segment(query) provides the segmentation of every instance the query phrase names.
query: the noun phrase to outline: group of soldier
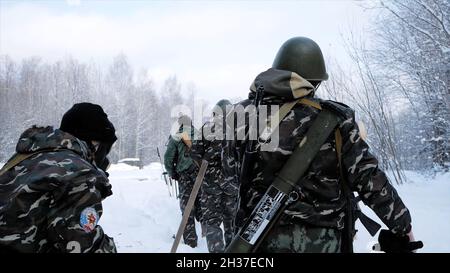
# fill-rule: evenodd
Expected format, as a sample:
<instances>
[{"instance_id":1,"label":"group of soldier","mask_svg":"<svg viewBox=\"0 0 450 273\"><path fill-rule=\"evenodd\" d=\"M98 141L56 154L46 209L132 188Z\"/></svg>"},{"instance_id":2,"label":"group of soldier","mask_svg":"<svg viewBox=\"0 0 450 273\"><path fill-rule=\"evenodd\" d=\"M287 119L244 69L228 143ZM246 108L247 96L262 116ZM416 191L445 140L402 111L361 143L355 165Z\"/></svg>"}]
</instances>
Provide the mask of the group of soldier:
<instances>
[{"instance_id":1,"label":"group of soldier","mask_svg":"<svg viewBox=\"0 0 450 273\"><path fill-rule=\"evenodd\" d=\"M195 129L190 118L182 114L178 119L179 129L175 134L170 136L164 158L166 170L172 179L179 180L180 204L181 211L184 212L193 188L201 161L206 160L208 164L200 192L196 198L195 208L189 216L183 235L184 243L192 247L197 247L197 237L195 225L195 218L202 224L202 232L206 237L209 252L223 252L234 236L234 220L237 211L238 193L238 186L225 180L222 169L222 139L217 139L215 135L215 128L218 124L212 121L206 122L199 130ZM232 104L227 100L220 100L216 106L221 110L214 112L214 121L225 119L226 107ZM222 222L224 230L220 229Z\"/></svg>"},{"instance_id":2,"label":"group of soldier","mask_svg":"<svg viewBox=\"0 0 450 273\"><path fill-rule=\"evenodd\" d=\"M410 213L383 171L379 168L377 159L369 152L369 147L361 135L352 109L341 103L319 99L315 95L320 83L328 78L322 53L318 45L309 38L295 37L285 42L280 49L271 68L259 74L251 85L248 99L232 105L228 100L222 100L215 106L223 111L214 111L213 122L206 122L199 130L195 129L190 118L186 116L179 117L179 131L169 136L164 161L168 174L179 182L180 209L184 212L196 178L201 160L208 161L206 174L183 235L184 243L196 248L198 239L195 228L195 219L203 225L209 252L223 252L237 234L297 146L302 146L307 132L321 111L330 111L340 121L310 162L297 162L308 166L306 173L299 181L293 181L295 198L289 204L258 247L259 252L347 252L345 240L354 240L345 236L345 230L354 230L345 220L349 213L348 206L357 209L348 197L356 192L363 203L371 208L389 229L380 233L379 239L385 251L409 252L421 247L413 239ZM100 106L88 103L75 104L64 116L59 129L33 126L20 136L15 154L0 171L0 251L38 252L116 252L113 238L108 237L97 223L102 214L101 200L112 194L107 172L108 162L107 156L116 139L114 127ZM261 149L263 141L257 141L248 179L241 180L249 139L236 137L240 132L249 132L249 124L245 122L231 130L232 138L217 138L218 126L227 127L228 119L236 107L254 105L257 98L260 105L289 107L276 125L279 141L275 148Z\"/></svg>"}]
</instances>

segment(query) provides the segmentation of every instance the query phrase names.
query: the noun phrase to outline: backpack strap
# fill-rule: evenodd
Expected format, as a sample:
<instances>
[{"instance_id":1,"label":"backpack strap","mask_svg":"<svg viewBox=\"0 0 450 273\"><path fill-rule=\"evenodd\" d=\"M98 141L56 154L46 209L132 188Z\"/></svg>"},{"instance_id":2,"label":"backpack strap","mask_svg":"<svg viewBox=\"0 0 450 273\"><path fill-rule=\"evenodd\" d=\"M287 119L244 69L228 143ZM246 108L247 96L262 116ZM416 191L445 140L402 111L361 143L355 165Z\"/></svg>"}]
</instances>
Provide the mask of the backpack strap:
<instances>
[{"instance_id":1,"label":"backpack strap","mask_svg":"<svg viewBox=\"0 0 450 273\"><path fill-rule=\"evenodd\" d=\"M181 132L181 139L183 142L188 148L189 151L192 147L192 141L190 137L187 132L183 132L182 134Z\"/></svg>"},{"instance_id":2,"label":"backpack strap","mask_svg":"<svg viewBox=\"0 0 450 273\"><path fill-rule=\"evenodd\" d=\"M187 147L186 153L190 153L192 148L193 143L191 138L187 132L183 132L182 134L181 132L181 139L182 141ZM200 168L200 163L193 159L192 160L194 164L197 168Z\"/></svg>"}]
</instances>

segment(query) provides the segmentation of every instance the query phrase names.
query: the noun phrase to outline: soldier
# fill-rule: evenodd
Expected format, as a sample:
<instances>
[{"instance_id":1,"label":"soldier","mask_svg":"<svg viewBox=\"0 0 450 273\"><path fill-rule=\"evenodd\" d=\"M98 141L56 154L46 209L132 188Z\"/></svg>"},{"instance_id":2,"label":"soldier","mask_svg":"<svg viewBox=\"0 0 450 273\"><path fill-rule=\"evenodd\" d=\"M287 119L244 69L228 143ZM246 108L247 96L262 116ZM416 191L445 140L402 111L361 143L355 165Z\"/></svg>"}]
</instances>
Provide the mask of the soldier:
<instances>
[{"instance_id":1,"label":"soldier","mask_svg":"<svg viewBox=\"0 0 450 273\"><path fill-rule=\"evenodd\" d=\"M0 171L0 250L15 252L117 252L112 238L108 237L97 224L102 214L102 200L112 194L106 171L109 162L106 157L116 139L114 126L108 119L107 115L99 105L87 103L80 103L74 105L62 118L60 129L33 126L22 133L16 147L16 153Z\"/></svg>"},{"instance_id":2,"label":"soldier","mask_svg":"<svg viewBox=\"0 0 450 273\"><path fill-rule=\"evenodd\" d=\"M279 141L276 147L262 151L260 144L256 145L257 155L251 165L251 176L247 179L248 183L240 185L240 211L237 221L241 223L247 218L268 187L308 130L322 108L326 108L338 115L341 121L336 131L330 135L314 158L296 190L298 199L288 206L261 244L259 250L263 252L333 252L350 251L346 246L344 228L354 230L344 224L348 202L346 188L352 193L357 192L364 203L374 211L389 229L389 233L400 240L410 240L412 234L410 213L383 171L379 169L377 160L369 151L368 145L360 136L353 110L342 103L327 101L313 97L321 82L328 79L321 50L314 41L303 37L297 37L289 40L282 45L271 68L257 76L251 87L249 98L237 104L247 107L258 92L263 94L261 104L281 106L289 102L293 102L292 107L281 120L278 127ZM239 180L247 140L236 140L236 132L250 129L246 126L234 131L234 140L227 141L223 149L225 179Z\"/></svg>"},{"instance_id":3,"label":"soldier","mask_svg":"<svg viewBox=\"0 0 450 273\"><path fill-rule=\"evenodd\" d=\"M209 121L204 124L201 129L202 135L200 139L193 142L192 157L199 162L202 158L208 161L208 166L202 187L202 191L201 202L203 210L203 220L206 230L206 238L209 252L215 253L224 251L226 246L230 243L234 235L233 224L237 208L237 204L238 188L237 184L229 183L225 181L222 170L222 161L221 157L223 134L224 131L216 128L223 127L223 121L225 117L226 107L232 104L227 100L221 100L216 105L213 114L213 122ZM223 222L224 228L224 234L219 224Z\"/></svg>"},{"instance_id":4,"label":"soldier","mask_svg":"<svg viewBox=\"0 0 450 273\"><path fill-rule=\"evenodd\" d=\"M180 207L183 215L194 185L198 171L198 167L195 163L190 154L190 151L192 147L192 141L197 133L195 128L192 125L191 119L185 115L181 115L178 119L179 129L175 135L170 135L166 151L164 155L164 165L170 177L175 180L179 181L179 191ZM188 221L183 234L184 243L194 248L197 246L197 236L195 226L195 219L200 222L202 221L202 215L199 200L200 192L195 200L195 206L188 219Z\"/></svg>"}]
</instances>

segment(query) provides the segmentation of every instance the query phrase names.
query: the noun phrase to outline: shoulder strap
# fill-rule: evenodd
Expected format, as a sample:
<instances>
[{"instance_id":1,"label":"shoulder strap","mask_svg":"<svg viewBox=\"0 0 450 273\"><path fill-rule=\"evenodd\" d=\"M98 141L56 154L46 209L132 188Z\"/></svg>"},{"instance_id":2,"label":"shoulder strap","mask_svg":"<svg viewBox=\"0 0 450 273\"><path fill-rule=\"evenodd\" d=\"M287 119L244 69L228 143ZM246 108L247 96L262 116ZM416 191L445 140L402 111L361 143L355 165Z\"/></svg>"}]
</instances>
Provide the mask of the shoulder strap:
<instances>
[{"instance_id":1,"label":"shoulder strap","mask_svg":"<svg viewBox=\"0 0 450 273\"><path fill-rule=\"evenodd\" d=\"M273 114L267 122L266 126L262 132L260 139L263 141L267 141L275 130L276 129L277 129L281 122L288 114L293 108L298 103L313 107L317 109L322 110L322 108L319 103L313 101L306 98L302 98L297 100L296 100L283 104L276 113Z\"/></svg>"},{"instance_id":2,"label":"shoulder strap","mask_svg":"<svg viewBox=\"0 0 450 273\"><path fill-rule=\"evenodd\" d=\"M342 162L342 136L339 128L338 127L335 131L335 143L338 162L339 173L340 177L342 180L342 189L345 196L349 196L351 192L349 184L346 178L345 171L344 173Z\"/></svg>"},{"instance_id":3,"label":"shoulder strap","mask_svg":"<svg viewBox=\"0 0 450 273\"><path fill-rule=\"evenodd\" d=\"M303 98L298 101L298 102L302 104L310 106L317 109L322 110L322 108L320 104L319 103L306 98Z\"/></svg>"},{"instance_id":4,"label":"shoulder strap","mask_svg":"<svg viewBox=\"0 0 450 273\"><path fill-rule=\"evenodd\" d=\"M46 150L41 150L30 153L25 153L27 154L21 153L17 153L12 156L8 161L0 170L0 176L2 175L22 162L27 159L33 156L41 153L52 152L60 151L64 150L68 150L71 151L68 149L44 149Z\"/></svg>"},{"instance_id":5,"label":"shoulder strap","mask_svg":"<svg viewBox=\"0 0 450 273\"><path fill-rule=\"evenodd\" d=\"M353 200L354 196L351 190L343 169L342 160L342 136L338 127L335 131L335 138L336 150L338 162L339 173L341 180L341 188L346 199L347 205L346 203L345 212L344 231L342 235L341 251L344 253L353 253L354 228L354 223L353 212Z\"/></svg>"},{"instance_id":6,"label":"shoulder strap","mask_svg":"<svg viewBox=\"0 0 450 273\"><path fill-rule=\"evenodd\" d=\"M17 153L13 155L10 159L0 170L0 176L16 166L23 161L33 156L34 155L41 153L43 151L38 151L40 152L37 152L26 154Z\"/></svg>"},{"instance_id":7,"label":"shoulder strap","mask_svg":"<svg viewBox=\"0 0 450 273\"><path fill-rule=\"evenodd\" d=\"M284 165L272 184L274 186L281 191L287 194L289 194L293 188L295 188L313 160L320 148L339 123L339 117L332 112L324 108L318 115L309 129L292 154Z\"/></svg>"},{"instance_id":8,"label":"shoulder strap","mask_svg":"<svg viewBox=\"0 0 450 273\"><path fill-rule=\"evenodd\" d=\"M0 170L0 176L1 176L8 171L17 165L24 160L32 156L34 154L17 154L17 153L13 155L9 160Z\"/></svg>"}]
</instances>

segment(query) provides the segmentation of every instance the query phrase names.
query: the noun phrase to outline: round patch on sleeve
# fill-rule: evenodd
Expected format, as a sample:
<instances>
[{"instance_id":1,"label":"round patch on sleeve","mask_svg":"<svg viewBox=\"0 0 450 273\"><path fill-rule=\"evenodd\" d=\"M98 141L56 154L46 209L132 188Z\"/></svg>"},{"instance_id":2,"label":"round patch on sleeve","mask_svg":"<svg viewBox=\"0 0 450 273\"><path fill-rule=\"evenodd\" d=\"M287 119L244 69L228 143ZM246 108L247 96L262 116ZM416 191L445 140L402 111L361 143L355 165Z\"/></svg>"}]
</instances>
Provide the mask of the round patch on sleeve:
<instances>
[{"instance_id":1,"label":"round patch on sleeve","mask_svg":"<svg viewBox=\"0 0 450 273\"><path fill-rule=\"evenodd\" d=\"M91 207L87 207L89 208L85 208L81 213L80 218L80 224L84 231L86 232L90 232L94 230L97 224L99 218L97 213L95 209Z\"/></svg>"}]
</instances>

